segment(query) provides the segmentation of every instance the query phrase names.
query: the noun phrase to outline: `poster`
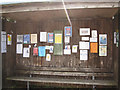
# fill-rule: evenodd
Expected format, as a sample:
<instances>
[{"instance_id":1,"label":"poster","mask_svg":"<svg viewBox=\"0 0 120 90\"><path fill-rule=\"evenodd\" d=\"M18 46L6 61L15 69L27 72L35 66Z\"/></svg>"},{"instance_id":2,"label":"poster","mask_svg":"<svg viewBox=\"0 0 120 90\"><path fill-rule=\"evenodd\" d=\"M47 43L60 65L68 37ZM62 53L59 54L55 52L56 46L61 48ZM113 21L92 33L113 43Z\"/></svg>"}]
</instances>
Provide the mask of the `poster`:
<instances>
[{"instance_id":1,"label":"poster","mask_svg":"<svg viewBox=\"0 0 120 90\"><path fill-rule=\"evenodd\" d=\"M77 49L78 45L73 45L72 48L72 53L77 53Z\"/></svg>"},{"instance_id":2,"label":"poster","mask_svg":"<svg viewBox=\"0 0 120 90\"><path fill-rule=\"evenodd\" d=\"M65 45L64 54L66 55L70 55L71 53L70 45Z\"/></svg>"},{"instance_id":3,"label":"poster","mask_svg":"<svg viewBox=\"0 0 120 90\"><path fill-rule=\"evenodd\" d=\"M90 35L90 28L80 28L80 35Z\"/></svg>"},{"instance_id":4,"label":"poster","mask_svg":"<svg viewBox=\"0 0 120 90\"><path fill-rule=\"evenodd\" d=\"M70 37L66 36L68 37L65 36L64 41L66 44L70 43Z\"/></svg>"},{"instance_id":5,"label":"poster","mask_svg":"<svg viewBox=\"0 0 120 90\"><path fill-rule=\"evenodd\" d=\"M65 32L64 30L65 33L65 37L66 36L72 37L72 27L71 26L68 26L64 27Z\"/></svg>"},{"instance_id":6,"label":"poster","mask_svg":"<svg viewBox=\"0 0 120 90\"><path fill-rule=\"evenodd\" d=\"M51 61L51 55L50 54L46 54L46 61Z\"/></svg>"},{"instance_id":7,"label":"poster","mask_svg":"<svg viewBox=\"0 0 120 90\"><path fill-rule=\"evenodd\" d=\"M6 41L6 32L5 31L1 31L1 53L6 53L7 52Z\"/></svg>"},{"instance_id":8,"label":"poster","mask_svg":"<svg viewBox=\"0 0 120 90\"><path fill-rule=\"evenodd\" d=\"M17 43L22 43L23 41L23 35L17 35Z\"/></svg>"},{"instance_id":9,"label":"poster","mask_svg":"<svg viewBox=\"0 0 120 90\"><path fill-rule=\"evenodd\" d=\"M49 43L53 43L53 33L48 33L48 41Z\"/></svg>"},{"instance_id":10,"label":"poster","mask_svg":"<svg viewBox=\"0 0 120 90\"><path fill-rule=\"evenodd\" d=\"M22 54L23 52L23 44L17 44L16 49L16 53L18 54Z\"/></svg>"},{"instance_id":11,"label":"poster","mask_svg":"<svg viewBox=\"0 0 120 90\"><path fill-rule=\"evenodd\" d=\"M62 44L62 34L55 34L55 44Z\"/></svg>"},{"instance_id":12,"label":"poster","mask_svg":"<svg viewBox=\"0 0 120 90\"><path fill-rule=\"evenodd\" d=\"M45 47L46 46L39 46L38 49L38 55L41 57L45 57L46 52Z\"/></svg>"},{"instance_id":13,"label":"poster","mask_svg":"<svg viewBox=\"0 0 120 90\"><path fill-rule=\"evenodd\" d=\"M35 47L33 49L33 54L34 56L38 56L38 49L39 48Z\"/></svg>"},{"instance_id":14,"label":"poster","mask_svg":"<svg viewBox=\"0 0 120 90\"><path fill-rule=\"evenodd\" d=\"M97 38L97 30L92 30L92 38Z\"/></svg>"},{"instance_id":15,"label":"poster","mask_svg":"<svg viewBox=\"0 0 120 90\"><path fill-rule=\"evenodd\" d=\"M89 49L90 47L89 42L84 42L80 41L79 44L79 49Z\"/></svg>"},{"instance_id":16,"label":"poster","mask_svg":"<svg viewBox=\"0 0 120 90\"><path fill-rule=\"evenodd\" d=\"M80 60L88 60L88 50L80 50Z\"/></svg>"},{"instance_id":17,"label":"poster","mask_svg":"<svg viewBox=\"0 0 120 90\"><path fill-rule=\"evenodd\" d=\"M99 45L107 45L107 34L99 34Z\"/></svg>"},{"instance_id":18,"label":"poster","mask_svg":"<svg viewBox=\"0 0 120 90\"><path fill-rule=\"evenodd\" d=\"M12 43L12 35L11 34L7 34L7 45L11 45Z\"/></svg>"},{"instance_id":19,"label":"poster","mask_svg":"<svg viewBox=\"0 0 120 90\"><path fill-rule=\"evenodd\" d=\"M97 38L90 38L90 42L97 42Z\"/></svg>"},{"instance_id":20,"label":"poster","mask_svg":"<svg viewBox=\"0 0 120 90\"><path fill-rule=\"evenodd\" d=\"M54 55L63 55L63 44L54 44L54 53L53 51Z\"/></svg>"},{"instance_id":21,"label":"poster","mask_svg":"<svg viewBox=\"0 0 120 90\"><path fill-rule=\"evenodd\" d=\"M26 34L23 36L24 42L24 44L30 44L30 34Z\"/></svg>"},{"instance_id":22,"label":"poster","mask_svg":"<svg viewBox=\"0 0 120 90\"><path fill-rule=\"evenodd\" d=\"M23 57L30 57L30 48L24 48L23 51Z\"/></svg>"},{"instance_id":23,"label":"poster","mask_svg":"<svg viewBox=\"0 0 120 90\"><path fill-rule=\"evenodd\" d=\"M98 43L90 43L90 53L98 53Z\"/></svg>"},{"instance_id":24,"label":"poster","mask_svg":"<svg viewBox=\"0 0 120 90\"><path fill-rule=\"evenodd\" d=\"M40 42L46 42L47 40L47 32L40 32Z\"/></svg>"},{"instance_id":25,"label":"poster","mask_svg":"<svg viewBox=\"0 0 120 90\"><path fill-rule=\"evenodd\" d=\"M31 42L32 44L37 43L37 34L31 34Z\"/></svg>"},{"instance_id":26,"label":"poster","mask_svg":"<svg viewBox=\"0 0 120 90\"><path fill-rule=\"evenodd\" d=\"M99 46L99 56L107 56L107 46Z\"/></svg>"},{"instance_id":27,"label":"poster","mask_svg":"<svg viewBox=\"0 0 120 90\"><path fill-rule=\"evenodd\" d=\"M82 37L82 40L87 41L89 41L89 37Z\"/></svg>"}]
</instances>

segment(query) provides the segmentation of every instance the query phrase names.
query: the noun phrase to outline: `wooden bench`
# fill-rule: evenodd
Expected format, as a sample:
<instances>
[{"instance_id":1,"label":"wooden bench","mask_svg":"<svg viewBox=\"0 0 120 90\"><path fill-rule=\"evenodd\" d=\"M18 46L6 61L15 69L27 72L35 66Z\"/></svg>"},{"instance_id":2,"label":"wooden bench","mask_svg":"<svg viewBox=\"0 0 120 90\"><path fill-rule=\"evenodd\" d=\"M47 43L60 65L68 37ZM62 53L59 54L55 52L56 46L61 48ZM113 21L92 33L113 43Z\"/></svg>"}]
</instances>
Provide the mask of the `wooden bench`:
<instances>
[{"instance_id":1,"label":"wooden bench","mask_svg":"<svg viewBox=\"0 0 120 90\"><path fill-rule=\"evenodd\" d=\"M73 79L65 79L51 78L46 78L32 77L8 77L7 80L19 81L26 82L37 82L41 83L39 82L43 83L41 82L45 83L49 83L64 84L73 84L77 85L75 84L86 85L97 85L95 86L99 85L100 87L100 85L105 86L117 86L117 83L113 80L87 80Z\"/></svg>"}]
</instances>

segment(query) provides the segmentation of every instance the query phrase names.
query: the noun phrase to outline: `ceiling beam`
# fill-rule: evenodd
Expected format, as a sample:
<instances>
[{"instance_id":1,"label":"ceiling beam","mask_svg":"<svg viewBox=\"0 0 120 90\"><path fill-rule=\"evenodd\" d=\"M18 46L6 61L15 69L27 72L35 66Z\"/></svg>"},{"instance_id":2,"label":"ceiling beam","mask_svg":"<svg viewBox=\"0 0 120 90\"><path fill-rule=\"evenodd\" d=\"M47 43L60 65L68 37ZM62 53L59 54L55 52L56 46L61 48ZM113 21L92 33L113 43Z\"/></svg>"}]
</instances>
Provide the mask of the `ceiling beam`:
<instances>
[{"instance_id":1,"label":"ceiling beam","mask_svg":"<svg viewBox=\"0 0 120 90\"><path fill-rule=\"evenodd\" d=\"M54 3L56 2L52 3L54 2L49 3L51 2L47 3L24 3L18 4L4 5L2 6L2 10L0 10L0 13L8 13L21 12L34 11L38 11L53 10L61 10L65 8L63 6L61 1L61 4L60 2L58 3L59 2ZM92 8L113 8L118 7L118 3L116 2L111 2L107 3L103 2L105 3L101 2L88 2L90 3L80 2L81 3L77 2L70 2L68 3L69 2L65 3L66 7L66 9L77 9Z\"/></svg>"}]
</instances>

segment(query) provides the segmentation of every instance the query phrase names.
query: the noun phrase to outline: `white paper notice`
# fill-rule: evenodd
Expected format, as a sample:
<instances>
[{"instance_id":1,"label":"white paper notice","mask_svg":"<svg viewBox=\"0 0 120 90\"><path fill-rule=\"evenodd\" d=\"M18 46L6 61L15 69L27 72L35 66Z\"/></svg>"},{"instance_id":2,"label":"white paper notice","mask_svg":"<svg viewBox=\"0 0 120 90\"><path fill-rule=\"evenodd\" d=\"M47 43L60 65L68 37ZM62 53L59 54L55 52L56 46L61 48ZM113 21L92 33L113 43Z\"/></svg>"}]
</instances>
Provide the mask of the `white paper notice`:
<instances>
[{"instance_id":1,"label":"white paper notice","mask_svg":"<svg viewBox=\"0 0 120 90\"><path fill-rule=\"evenodd\" d=\"M116 44L116 32L114 32L114 44Z\"/></svg>"},{"instance_id":2,"label":"white paper notice","mask_svg":"<svg viewBox=\"0 0 120 90\"><path fill-rule=\"evenodd\" d=\"M89 49L90 47L90 46L89 42L81 42L80 40L79 45L79 49Z\"/></svg>"},{"instance_id":3,"label":"white paper notice","mask_svg":"<svg viewBox=\"0 0 120 90\"><path fill-rule=\"evenodd\" d=\"M6 53L7 52L6 43L6 32L5 31L1 31L1 53Z\"/></svg>"},{"instance_id":4,"label":"white paper notice","mask_svg":"<svg viewBox=\"0 0 120 90\"><path fill-rule=\"evenodd\" d=\"M66 55L70 55L71 53L71 49L64 49L64 54Z\"/></svg>"},{"instance_id":5,"label":"white paper notice","mask_svg":"<svg viewBox=\"0 0 120 90\"><path fill-rule=\"evenodd\" d=\"M7 51L6 46L6 42L1 42L1 53L6 53Z\"/></svg>"},{"instance_id":6,"label":"white paper notice","mask_svg":"<svg viewBox=\"0 0 120 90\"><path fill-rule=\"evenodd\" d=\"M20 42L22 43L23 41L23 35L17 35L17 42L21 43Z\"/></svg>"},{"instance_id":7,"label":"white paper notice","mask_svg":"<svg viewBox=\"0 0 120 90\"><path fill-rule=\"evenodd\" d=\"M47 32L40 32L40 42L46 42L47 40Z\"/></svg>"},{"instance_id":8,"label":"white paper notice","mask_svg":"<svg viewBox=\"0 0 120 90\"><path fill-rule=\"evenodd\" d=\"M78 45L73 45L72 48L72 53L77 53L77 49Z\"/></svg>"},{"instance_id":9,"label":"white paper notice","mask_svg":"<svg viewBox=\"0 0 120 90\"><path fill-rule=\"evenodd\" d=\"M88 60L88 51L86 50L80 50L80 60Z\"/></svg>"},{"instance_id":10,"label":"white paper notice","mask_svg":"<svg viewBox=\"0 0 120 90\"><path fill-rule=\"evenodd\" d=\"M48 50L50 49L50 46L45 46L45 49Z\"/></svg>"},{"instance_id":11,"label":"white paper notice","mask_svg":"<svg viewBox=\"0 0 120 90\"><path fill-rule=\"evenodd\" d=\"M97 30L92 30L92 36L93 38L97 38Z\"/></svg>"},{"instance_id":12,"label":"white paper notice","mask_svg":"<svg viewBox=\"0 0 120 90\"><path fill-rule=\"evenodd\" d=\"M70 37L65 37L64 42L66 43L70 43Z\"/></svg>"},{"instance_id":13,"label":"white paper notice","mask_svg":"<svg viewBox=\"0 0 120 90\"><path fill-rule=\"evenodd\" d=\"M55 47L52 46L51 45L49 50L51 51L48 53L53 53L53 48Z\"/></svg>"},{"instance_id":14,"label":"white paper notice","mask_svg":"<svg viewBox=\"0 0 120 90\"><path fill-rule=\"evenodd\" d=\"M90 35L90 28L80 28L80 35Z\"/></svg>"},{"instance_id":15,"label":"white paper notice","mask_svg":"<svg viewBox=\"0 0 120 90\"><path fill-rule=\"evenodd\" d=\"M46 61L51 61L51 55L50 54L46 54Z\"/></svg>"},{"instance_id":16,"label":"white paper notice","mask_svg":"<svg viewBox=\"0 0 120 90\"><path fill-rule=\"evenodd\" d=\"M90 38L90 42L97 42L97 38Z\"/></svg>"},{"instance_id":17,"label":"white paper notice","mask_svg":"<svg viewBox=\"0 0 120 90\"><path fill-rule=\"evenodd\" d=\"M6 35L1 35L1 39L2 43L4 40L6 43Z\"/></svg>"},{"instance_id":18,"label":"white paper notice","mask_svg":"<svg viewBox=\"0 0 120 90\"><path fill-rule=\"evenodd\" d=\"M18 54L22 54L23 52L22 53L23 48L23 44L17 44L16 53Z\"/></svg>"},{"instance_id":19,"label":"white paper notice","mask_svg":"<svg viewBox=\"0 0 120 90\"><path fill-rule=\"evenodd\" d=\"M23 57L29 57L30 55L30 48L24 48L23 51Z\"/></svg>"},{"instance_id":20,"label":"white paper notice","mask_svg":"<svg viewBox=\"0 0 120 90\"><path fill-rule=\"evenodd\" d=\"M87 41L89 41L89 37L82 37L82 40Z\"/></svg>"}]
</instances>

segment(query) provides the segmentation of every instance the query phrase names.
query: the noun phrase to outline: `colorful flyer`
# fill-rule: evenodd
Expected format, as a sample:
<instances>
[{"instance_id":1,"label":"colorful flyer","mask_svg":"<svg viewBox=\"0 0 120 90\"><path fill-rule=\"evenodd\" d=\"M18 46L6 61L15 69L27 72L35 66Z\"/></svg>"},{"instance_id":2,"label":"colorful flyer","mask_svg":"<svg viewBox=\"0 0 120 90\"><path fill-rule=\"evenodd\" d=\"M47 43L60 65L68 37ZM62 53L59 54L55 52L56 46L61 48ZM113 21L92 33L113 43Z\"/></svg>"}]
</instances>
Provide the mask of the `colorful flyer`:
<instances>
[{"instance_id":1,"label":"colorful flyer","mask_svg":"<svg viewBox=\"0 0 120 90\"><path fill-rule=\"evenodd\" d=\"M46 61L51 61L51 55L50 54L46 54Z\"/></svg>"},{"instance_id":2,"label":"colorful flyer","mask_svg":"<svg viewBox=\"0 0 120 90\"><path fill-rule=\"evenodd\" d=\"M78 45L73 45L72 48L72 53L77 53L77 49Z\"/></svg>"},{"instance_id":3,"label":"colorful flyer","mask_svg":"<svg viewBox=\"0 0 120 90\"><path fill-rule=\"evenodd\" d=\"M99 45L107 45L107 34L99 34Z\"/></svg>"},{"instance_id":4,"label":"colorful flyer","mask_svg":"<svg viewBox=\"0 0 120 90\"><path fill-rule=\"evenodd\" d=\"M7 45L11 45L12 43L12 35L11 34L7 34Z\"/></svg>"},{"instance_id":5,"label":"colorful flyer","mask_svg":"<svg viewBox=\"0 0 120 90\"><path fill-rule=\"evenodd\" d=\"M107 56L107 46L99 46L99 56Z\"/></svg>"},{"instance_id":6,"label":"colorful flyer","mask_svg":"<svg viewBox=\"0 0 120 90\"><path fill-rule=\"evenodd\" d=\"M66 36L72 37L72 26L65 26L64 28L65 32L64 30L65 33L65 37Z\"/></svg>"},{"instance_id":7,"label":"colorful flyer","mask_svg":"<svg viewBox=\"0 0 120 90\"><path fill-rule=\"evenodd\" d=\"M98 43L90 43L90 53L98 53Z\"/></svg>"},{"instance_id":8,"label":"colorful flyer","mask_svg":"<svg viewBox=\"0 0 120 90\"><path fill-rule=\"evenodd\" d=\"M39 46L38 49L38 55L41 57L45 57L46 52L45 47L46 46Z\"/></svg>"},{"instance_id":9,"label":"colorful flyer","mask_svg":"<svg viewBox=\"0 0 120 90\"><path fill-rule=\"evenodd\" d=\"M62 34L55 34L55 44L62 44Z\"/></svg>"},{"instance_id":10,"label":"colorful flyer","mask_svg":"<svg viewBox=\"0 0 120 90\"><path fill-rule=\"evenodd\" d=\"M53 33L48 33L48 41L49 43L53 43Z\"/></svg>"},{"instance_id":11,"label":"colorful flyer","mask_svg":"<svg viewBox=\"0 0 120 90\"><path fill-rule=\"evenodd\" d=\"M24 37L24 44L30 44L30 34L25 34L27 35L24 35L23 39Z\"/></svg>"}]
</instances>

